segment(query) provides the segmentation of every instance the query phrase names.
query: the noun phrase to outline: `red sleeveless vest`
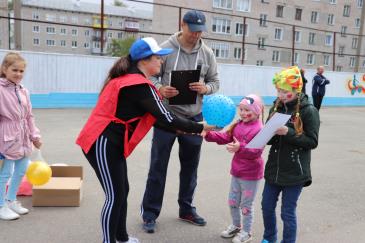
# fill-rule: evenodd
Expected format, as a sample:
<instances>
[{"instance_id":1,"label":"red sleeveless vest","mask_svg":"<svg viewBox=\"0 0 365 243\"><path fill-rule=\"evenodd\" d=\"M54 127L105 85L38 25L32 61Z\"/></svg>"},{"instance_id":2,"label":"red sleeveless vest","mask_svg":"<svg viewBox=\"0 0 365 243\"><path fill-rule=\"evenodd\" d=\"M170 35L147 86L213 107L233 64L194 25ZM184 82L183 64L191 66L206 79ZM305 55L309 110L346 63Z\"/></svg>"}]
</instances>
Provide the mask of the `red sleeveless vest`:
<instances>
[{"instance_id":1,"label":"red sleeveless vest","mask_svg":"<svg viewBox=\"0 0 365 243\"><path fill-rule=\"evenodd\" d=\"M129 156L137 145L149 131L155 122L157 120L149 113L147 113L141 117L136 117L126 121L116 118L115 115L117 107L119 91L123 88L128 86L146 83L156 90L157 94L161 97L158 91L151 82L151 81L139 74L129 74L116 78L110 81L101 94L96 105L89 118L79 135L76 142L83 150L86 154L110 122L120 123L125 125L124 148L124 155L126 159ZM130 139L129 138L130 123L139 120L136 127Z\"/></svg>"}]
</instances>

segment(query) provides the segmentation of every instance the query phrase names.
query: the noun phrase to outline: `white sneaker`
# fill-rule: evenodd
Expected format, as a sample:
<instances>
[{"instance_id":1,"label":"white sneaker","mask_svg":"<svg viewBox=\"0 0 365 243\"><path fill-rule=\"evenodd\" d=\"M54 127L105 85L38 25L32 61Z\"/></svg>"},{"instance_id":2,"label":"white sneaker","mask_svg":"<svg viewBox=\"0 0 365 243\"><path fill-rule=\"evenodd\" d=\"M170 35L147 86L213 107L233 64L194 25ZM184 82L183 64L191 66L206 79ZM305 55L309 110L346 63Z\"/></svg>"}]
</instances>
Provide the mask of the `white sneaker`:
<instances>
[{"instance_id":1,"label":"white sneaker","mask_svg":"<svg viewBox=\"0 0 365 243\"><path fill-rule=\"evenodd\" d=\"M9 208L7 204L3 205L5 206L0 207L0 219L7 220L11 220L18 219L20 216Z\"/></svg>"},{"instance_id":2,"label":"white sneaker","mask_svg":"<svg viewBox=\"0 0 365 243\"><path fill-rule=\"evenodd\" d=\"M28 214L29 210L23 207L22 206L20 202L16 200L14 201L8 201L8 206L11 210L20 215Z\"/></svg>"},{"instance_id":3,"label":"white sneaker","mask_svg":"<svg viewBox=\"0 0 365 243\"><path fill-rule=\"evenodd\" d=\"M228 226L227 229L221 232L221 237L226 238L231 238L235 236L236 234L240 232L241 228L236 226L232 224Z\"/></svg>"},{"instance_id":4,"label":"white sneaker","mask_svg":"<svg viewBox=\"0 0 365 243\"><path fill-rule=\"evenodd\" d=\"M140 243L140 241L136 238L132 237L131 238L130 236L128 241L117 241L117 243Z\"/></svg>"},{"instance_id":5,"label":"white sneaker","mask_svg":"<svg viewBox=\"0 0 365 243\"><path fill-rule=\"evenodd\" d=\"M249 233L242 231L236 235L233 239L232 242L235 243L246 243L251 242L252 238L252 237Z\"/></svg>"}]
</instances>

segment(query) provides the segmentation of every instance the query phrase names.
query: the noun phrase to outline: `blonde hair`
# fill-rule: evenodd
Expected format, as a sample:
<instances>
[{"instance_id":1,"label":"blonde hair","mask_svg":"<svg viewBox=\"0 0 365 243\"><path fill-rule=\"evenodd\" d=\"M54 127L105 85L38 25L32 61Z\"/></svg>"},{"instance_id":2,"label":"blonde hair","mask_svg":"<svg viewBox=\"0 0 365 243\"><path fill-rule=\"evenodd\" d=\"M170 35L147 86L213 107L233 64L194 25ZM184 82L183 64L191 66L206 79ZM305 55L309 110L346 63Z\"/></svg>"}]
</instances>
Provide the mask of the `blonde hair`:
<instances>
[{"instance_id":1,"label":"blonde hair","mask_svg":"<svg viewBox=\"0 0 365 243\"><path fill-rule=\"evenodd\" d=\"M9 67L15 63L18 62L23 62L25 66L26 64L26 62L24 58L19 54L15 52L10 52L5 55L5 56L0 67L0 76L1 78L5 78L5 74L4 71Z\"/></svg>"},{"instance_id":2,"label":"blonde hair","mask_svg":"<svg viewBox=\"0 0 365 243\"><path fill-rule=\"evenodd\" d=\"M296 132L296 135L299 136L303 134L303 124L300 115L300 93L298 93L297 98L298 96L298 101L297 101L295 114L294 123L294 128ZM277 98L275 102L273 112L270 114L268 119L269 119L277 112L277 108L282 105L282 104L279 98Z\"/></svg>"},{"instance_id":3,"label":"blonde hair","mask_svg":"<svg viewBox=\"0 0 365 243\"><path fill-rule=\"evenodd\" d=\"M233 135L233 131L238 124L241 120L242 119L239 119L233 123L228 127L227 132L231 137ZM263 107L261 114L261 118L263 125L264 123L264 109ZM259 120L259 117L258 118Z\"/></svg>"}]
</instances>

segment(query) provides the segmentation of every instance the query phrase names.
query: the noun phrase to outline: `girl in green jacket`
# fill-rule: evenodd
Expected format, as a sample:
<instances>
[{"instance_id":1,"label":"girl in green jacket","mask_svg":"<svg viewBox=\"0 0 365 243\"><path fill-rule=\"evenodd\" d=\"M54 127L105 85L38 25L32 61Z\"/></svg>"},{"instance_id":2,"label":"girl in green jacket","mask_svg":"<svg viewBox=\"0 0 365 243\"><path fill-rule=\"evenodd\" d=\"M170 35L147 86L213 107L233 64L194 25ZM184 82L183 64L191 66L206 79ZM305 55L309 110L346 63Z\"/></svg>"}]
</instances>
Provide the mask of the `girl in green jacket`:
<instances>
[{"instance_id":1,"label":"girl in green jacket","mask_svg":"<svg viewBox=\"0 0 365 243\"><path fill-rule=\"evenodd\" d=\"M298 66L292 66L275 75L273 82L277 90L277 97L270 111L269 119L276 112L291 114L291 118L286 125L278 129L275 136L267 143L271 146L268 159L265 168L265 183L262 201L262 206L264 225L265 228L262 243L277 243L277 231L275 210L280 192L282 202L281 213L281 217L283 221L283 238L282 243L296 243L296 237L297 227L296 210L297 202L303 187L309 186L312 183L310 166L311 154L311 150L317 147L318 141L319 124L320 124L318 111L308 100L308 96L301 92L303 83Z\"/></svg>"}]
</instances>

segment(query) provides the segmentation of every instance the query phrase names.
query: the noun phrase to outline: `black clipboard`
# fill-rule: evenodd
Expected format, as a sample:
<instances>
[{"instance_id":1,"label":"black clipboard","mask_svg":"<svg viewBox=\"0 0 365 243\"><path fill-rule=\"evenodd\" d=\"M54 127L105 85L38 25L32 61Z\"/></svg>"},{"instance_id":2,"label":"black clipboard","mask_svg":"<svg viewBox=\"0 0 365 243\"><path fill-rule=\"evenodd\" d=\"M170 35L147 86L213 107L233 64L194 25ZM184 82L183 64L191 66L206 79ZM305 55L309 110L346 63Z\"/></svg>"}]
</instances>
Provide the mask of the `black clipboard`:
<instances>
[{"instance_id":1,"label":"black clipboard","mask_svg":"<svg viewBox=\"0 0 365 243\"><path fill-rule=\"evenodd\" d=\"M196 70L176 70L171 72L171 82L170 86L174 87L180 92L177 96L169 98L169 104L172 105L179 105L196 104L197 92L195 91L190 90L189 85L190 83L194 82L198 82L200 78L200 70L198 69Z\"/></svg>"}]
</instances>

